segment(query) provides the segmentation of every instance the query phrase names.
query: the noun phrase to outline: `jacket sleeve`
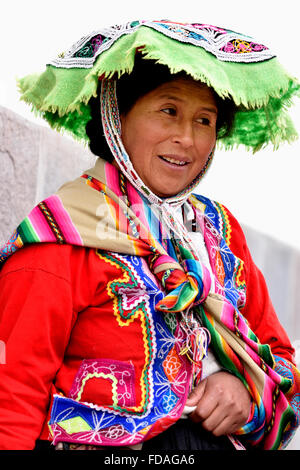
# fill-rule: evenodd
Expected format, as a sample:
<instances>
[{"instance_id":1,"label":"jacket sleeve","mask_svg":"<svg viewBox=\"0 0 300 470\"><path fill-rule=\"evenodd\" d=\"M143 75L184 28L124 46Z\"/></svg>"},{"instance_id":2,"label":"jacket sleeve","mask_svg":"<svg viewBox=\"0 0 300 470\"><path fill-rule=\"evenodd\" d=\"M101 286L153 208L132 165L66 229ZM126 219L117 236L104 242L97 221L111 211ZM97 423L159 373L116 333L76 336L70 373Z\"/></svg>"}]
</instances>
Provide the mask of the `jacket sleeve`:
<instances>
[{"instance_id":1,"label":"jacket sleeve","mask_svg":"<svg viewBox=\"0 0 300 470\"><path fill-rule=\"evenodd\" d=\"M300 392L300 374L295 364L294 355L295 352L285 330L281 324L276 314L269 295L265 280L261 272L255 264L248 248L244 234L238 222L227 209L226 210L231 226L230 250L243 261L243 273L247 288L246 291L246 303L241 312L248 322L250 327L262 344L269 344L275 363L274 369L280 375L291 380L291 388L285 392L285 397L294 413L294 418L284 431L279 449L284 447L288 442L299 424L300 420L299 398Z\"/></svg>"},{"instance_id":2,"label":"jacket sleeve","mask_svg":"<svg viewBox=\"0 0 300 470\"><path fill-rule=\"evenodd\" d=\"M0 366L0 450L26 450L33 449L43 427L49 405L51 388L55 375L61 364L70 334L74 317L71 290L68 280L31 263L22 263L23 256L34 258L35 247L29 247L21 250L7 261L0 273L0 339L5 351Z\"/></svg>"},{"instance_id":3,"label":"jacket sleeve","mask_svg":"<svg viewBox=\"0 0 300 470\"><path fill-rule=\"evenodd\" d=\"M294 363L294 350L286 332L279 320L273 306L263 274L255 264L250 253L243 231L236 219L228 212L232 231L230 247L234 254L240 258L243 262L244 277L246 284L246 303L241 312L249 323L250 327L262 344L269 344L273 354L281 356L291 362Z\"/></svg>"}]
</instances>

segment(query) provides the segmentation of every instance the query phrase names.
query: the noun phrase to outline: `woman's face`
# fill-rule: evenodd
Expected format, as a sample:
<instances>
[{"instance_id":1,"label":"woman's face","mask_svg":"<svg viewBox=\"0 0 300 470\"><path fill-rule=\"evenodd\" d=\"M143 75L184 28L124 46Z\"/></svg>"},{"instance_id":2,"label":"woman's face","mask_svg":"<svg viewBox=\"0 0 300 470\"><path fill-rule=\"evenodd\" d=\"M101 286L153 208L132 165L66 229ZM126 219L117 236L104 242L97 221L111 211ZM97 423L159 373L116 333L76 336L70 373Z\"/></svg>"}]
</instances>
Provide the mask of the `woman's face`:
<instances>
[{"instance_id":1,"label":"woman's face","mask_svg":"<svg viewBox=\"0 0 300 470\"><path fill-rule=\"evenodd\" d=\"M121 116L122 132L122 139L126 150L137 173L152 192L161 197L168 197L177 194L192 182L202 169L215 145L216 136L217 107L212 90L205 85L192 80L180 79L161 85L138 100L127 114Z\"/></svg>"}]
</instances>

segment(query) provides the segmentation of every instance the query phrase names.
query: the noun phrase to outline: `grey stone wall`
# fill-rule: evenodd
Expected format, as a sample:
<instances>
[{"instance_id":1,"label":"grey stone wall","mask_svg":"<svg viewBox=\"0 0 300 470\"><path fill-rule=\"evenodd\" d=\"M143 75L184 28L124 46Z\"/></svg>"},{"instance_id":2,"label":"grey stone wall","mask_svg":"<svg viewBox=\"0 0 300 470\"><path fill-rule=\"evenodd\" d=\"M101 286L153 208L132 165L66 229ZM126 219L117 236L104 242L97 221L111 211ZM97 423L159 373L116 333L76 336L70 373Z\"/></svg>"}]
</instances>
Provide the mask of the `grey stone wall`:
<instances>
[{"instance_id":1,"label":"grey stone wall","mask_svg":"<svg viewBox=\"0 0 300 470\"><path fill-rule=\"evenodd\" d=\"M13 230L37 203L57 190L63 183L80 175L84 170L94 165L95 157L82 145L45 127L34 124L0 105L0 234L0 244L4 243Z\"/></svg>"},{"instance_id":2,"label":"grey stone wall","mask_svg":"<svg viewBox=\"0 0 300 470\"><path fill-rule=\"evenodd\" d=\"M94 165L95 158L87 149L66 136L62 136L46 127L33 124L9 110L0 106L0 245L4 243L15 228L34 206L41 200L55 192L63 183L78 176L86 169ZM297 362L300 367L300 317L299 313L300 297L299 281L300 275L300 252L258 232L248 227L244 227L247 240L254 260L265 276L271 297L279 318L297 349ZM300 449L300 436L299 431L288 449Z\"/></svg>"}]
</instances>

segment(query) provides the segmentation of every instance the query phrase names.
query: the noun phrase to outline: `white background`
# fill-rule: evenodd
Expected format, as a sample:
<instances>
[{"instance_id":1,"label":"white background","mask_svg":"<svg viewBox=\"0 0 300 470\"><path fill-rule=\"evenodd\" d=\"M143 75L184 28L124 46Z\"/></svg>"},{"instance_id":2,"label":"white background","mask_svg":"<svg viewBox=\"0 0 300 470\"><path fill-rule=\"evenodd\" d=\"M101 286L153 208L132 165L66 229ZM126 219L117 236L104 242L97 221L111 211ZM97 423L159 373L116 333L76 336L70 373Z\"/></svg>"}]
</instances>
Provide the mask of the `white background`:
<instances>
[{"instance_id":1,"label":"white background","mask_svg":"<svg viewBox=\"0 0 300 470\"><path fill-rule=\"evenodd\" d=\"M70 46L81 37L101 27L138 19L168 19L176 21L188 21L211 24L244 33L269 46L290 73L300 78L299 38L299 18L297 0L287 0L280 2L265 0L238 1L234 0L219 1L165 0L136 1L116 0L108 1L88 0L84 1L52 0L46 2L38 0L6 1L1 4L0 35L0 104L7 107L29 119L44 125L42 121L36 119L26 104L19 102L15 79L30 73L43 71L45 63ZM241 149L233 152L218 152L210 170L200 185L199 192L225 204L241 222L295 247L300 249L300 218L299 214L300 192L300 143L285 145L278 151L274 152L271 148L253 155ZM298 133L300 130L300 109L299 102L297 98L292 112Z\"/></svg>"}]
</instances>

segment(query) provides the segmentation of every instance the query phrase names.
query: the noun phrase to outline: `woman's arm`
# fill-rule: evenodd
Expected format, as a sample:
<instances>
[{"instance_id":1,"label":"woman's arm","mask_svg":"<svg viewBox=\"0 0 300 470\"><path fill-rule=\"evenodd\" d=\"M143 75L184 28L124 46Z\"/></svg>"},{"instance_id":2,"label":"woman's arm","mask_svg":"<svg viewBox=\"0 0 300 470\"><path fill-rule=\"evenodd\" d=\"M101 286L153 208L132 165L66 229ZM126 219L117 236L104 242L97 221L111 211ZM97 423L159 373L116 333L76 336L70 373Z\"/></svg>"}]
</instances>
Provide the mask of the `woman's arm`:
<instances>
[{"instance_id":1,"label":"woman's arm","mask_svg":"<svg viewBox=\"0 0 300 470\"><path fill-rule=\"evenodd\" d=\"M290 380L291 385L289 390L284 392L284 397L276 399L278 403L281 399L282 404L285 400L289 403L291 409L294 413L294 419L290 419L288 424L281 438L280 448L287 441L295 430L300 420L300 416L297 396L298 398L300 391L300 374L298 370L295 366L294 357L294 350L286 332L278 319L271 301L264 277L253 261L243 232L239 224L229 211L223 207L227 214L231 230L229 246L233 253L243 261L244 265L244 271L243 273L247 288L246 293L246 303L241 312L248 322L251 329L255 333L261 344L269 344L275 361L274 369L281 376ZM253 418L245 427L245 432L251 428L255 435L255 412ZM270 423L266 423L266 427L269 427Z\"/></svg>"},{"instance_id":2,"label":"woman's arm","mask_svg":"<svg viewBox=\"0 0 300 470\"><path fill-rule=\"evenodd\" d=\"M230 250L244 262L244 275L246 283L246 303L241 312L248 322L250 327L262 344L269 344L273 353L293 362L294 348L293 348L286 332L279 320L273 306L263 274L254 263L243 232L239 224L232 214L226 209L231 229Z\"/></svg>"},{"instance_id":3,"label":"woman's arm","mask_svg":"<svg viewBox=\"0 0 300 470\"><path fill-rule=\"evenodd\" d=\"M41 247L36 245L21 249L6 262L0 273L0 339L5 343L6 363L0 365L0 449L33 449L43 427L47 414L54 377L62 362L74 319L72 292L69 281L60 271L64 261L58 258L53 249L47 251L46 246ZM56 263L60 263L60 268L53 269Z\"/></svg>"}]
</instances>

